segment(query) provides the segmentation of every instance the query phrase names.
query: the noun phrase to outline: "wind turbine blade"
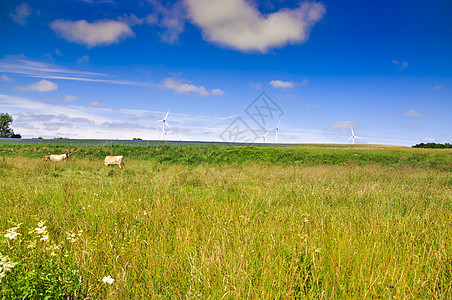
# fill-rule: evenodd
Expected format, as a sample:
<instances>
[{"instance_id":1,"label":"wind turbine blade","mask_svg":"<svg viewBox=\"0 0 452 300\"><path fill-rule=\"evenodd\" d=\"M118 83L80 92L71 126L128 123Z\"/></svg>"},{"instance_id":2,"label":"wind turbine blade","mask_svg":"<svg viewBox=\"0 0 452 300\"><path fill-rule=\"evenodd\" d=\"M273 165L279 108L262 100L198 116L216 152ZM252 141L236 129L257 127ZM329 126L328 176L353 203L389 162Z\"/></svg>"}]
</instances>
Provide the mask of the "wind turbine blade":
<instances>
[{"instance_id":1,"label":"wind turbine blade","mask_svg":"<svg viewBox=\"0 0 452 300\"><path fill-rule=\"evenodd\" d=\"M354 137L354 138L361 139L363 138L356 136L354 136Z\"/></svg>"},{"instance_id":2,"label":"wind turbine blade","mask_svg":"<svg viewBox=\"0 0 452 300\"><path fill-rule=\"evenodd\" d=\"M352 136L354 136L354 132L352 126L351 128Z\"/></svg>"},{"instance_id":3,"label":"wind turbine blade","mask_svg":"<svg viewBox=\"0 0 452 300\"><path fill-rule=\"evenodd\" d=\"M169 108L167 113L164 119L165 120L166 120L169 114L170 108Z\"/></svg>"},{"instance_id":4,"label":"wind turbine blade","mask_svg":"<svg viewBox=\"0 0 452 300\"><path fill-rule=\"evenodd\" d=\"M353 136L349 138L346 142L347 144L353 137Z\"/></svg>"},{"instance_id":5,"label":"wind turbine blade","mask_svg":"<svg viewBox=\"0 0 452 300\"><path fill-rule=\"evenodd\" d=\"M167 123L169 122L165 122L166 126L167 125L171 132L173 132L173 131L169 124Z\"/></svg>"},{"instance_id":6,"label":"wind turbine blade","mask_svg":"<svg viewBox=\"0 0 452 300\"><path fill-rule=\"evenodd\" d=\"M163 121L165 120L160 120L156 121L152 121L152 123L164 122Z\"/></svg>"},{"instance_id":7,"label":"wind turbine blade","mask_svg":"<svg viewBox=\"0 0 452 300\"><path fill-rule=\"evenodd\" d=\"M279 120L278 123L277 127L278 129L281 121L282 115L281 115Z\"/></svg>"}]
</instances>

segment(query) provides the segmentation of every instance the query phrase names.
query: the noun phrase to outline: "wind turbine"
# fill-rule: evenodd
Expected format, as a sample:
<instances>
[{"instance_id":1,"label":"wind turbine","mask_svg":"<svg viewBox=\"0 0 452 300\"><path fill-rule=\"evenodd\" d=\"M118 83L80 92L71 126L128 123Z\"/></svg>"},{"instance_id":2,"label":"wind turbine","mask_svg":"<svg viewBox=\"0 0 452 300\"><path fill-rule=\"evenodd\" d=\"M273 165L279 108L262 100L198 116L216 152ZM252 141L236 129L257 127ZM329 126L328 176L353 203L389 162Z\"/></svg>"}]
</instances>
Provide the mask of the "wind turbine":
<instances>
[{"instance_id":1,"label":"wind turbine","mask_svg":"<svg viewBox=\"0 0 452 300\"><path fill-rule=\"evenodd\" d=\"M169 114L170 108L169 108L167 113L163 120L153 121L153 123L163 122L162 123L162 139L166 140L166 135L171 132L173 132L173 131L167 121L167 118ZM166 131L166 126L168 127L169 131Z\"/></svg>"},{"instance_id":2,"label":"wind turbine","mask_svg":"<svg viewBox=\"0 0 452 300\"><path fill-rule=\"evenodd\" d=\"M352 144L355 144L355 138L357 139L361 139L361 137L355 136L352 126L351 128L350 126L352 135L346 142L347 143L351 140L352 140Z\"/></svg>"},{"instance_id":3,"label":"wind turbine","mask_svg":"<svg viewBox=\"0 0 452 300\"><path fill-rule=\"evenodd\" d=\"M274 128L269 129L265 129L266 133L267 132L263 137L264 143L266 137L271 131L275 130L275 141L277 144L278 140L278 135L282 135L285 139L285 137L279 129L279 126L281 121L282 115L279 120L278 125Z\"/></svg>"}]
</instances>

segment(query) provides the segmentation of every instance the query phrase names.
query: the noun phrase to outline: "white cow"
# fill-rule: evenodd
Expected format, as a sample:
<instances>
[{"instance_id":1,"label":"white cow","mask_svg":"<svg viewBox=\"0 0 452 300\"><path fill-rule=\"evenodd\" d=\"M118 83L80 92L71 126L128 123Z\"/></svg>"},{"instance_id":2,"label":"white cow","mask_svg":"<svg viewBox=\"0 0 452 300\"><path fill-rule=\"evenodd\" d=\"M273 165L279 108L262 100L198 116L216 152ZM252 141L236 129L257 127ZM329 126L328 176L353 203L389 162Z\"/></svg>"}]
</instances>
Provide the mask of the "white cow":
<instances>
[{"instance_id":1,"label":"white cow","mask_svg":"<svg viewBox=\"0 0 452 300\"><path fill-rule=\"evenodd\" d=\"M104 162L105 165L108 166L118 165L119 167L120 168L121 168L121 164L125 165L124 164L123 162L124 156L106 156Z\"/></svg>"},{"instance_id":2,"label":"white cow","mask_svg":"<svg viewBox=\"0 0 452 300\"><path fill-rule=\"evenodd\" d=\"M58 155L45 155L45 161L52 161L54 162L67 161L67 160L69 156L68 154L60 154Z\"/></svg>"}]
</instances>

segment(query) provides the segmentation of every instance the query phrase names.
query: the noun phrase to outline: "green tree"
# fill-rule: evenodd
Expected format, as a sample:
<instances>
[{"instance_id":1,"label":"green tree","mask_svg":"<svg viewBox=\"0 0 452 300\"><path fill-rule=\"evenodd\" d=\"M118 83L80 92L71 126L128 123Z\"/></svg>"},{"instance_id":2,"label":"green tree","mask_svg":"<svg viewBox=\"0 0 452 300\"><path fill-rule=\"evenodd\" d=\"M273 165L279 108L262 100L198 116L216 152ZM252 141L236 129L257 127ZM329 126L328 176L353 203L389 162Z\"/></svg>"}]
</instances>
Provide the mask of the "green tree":
<instances>
[{"instance_id":1,"label":"green tree","mask_svg":"<svg viewBox=\"0 0 452 300\"><path fill-rule=\"evenodd\" d=\"M1 113L0 116L0 138L9 138L13 136L14 134L13 130L10 128L9 127L13 120L12 116L7 113Z\"/></svg>"}]
</instances>

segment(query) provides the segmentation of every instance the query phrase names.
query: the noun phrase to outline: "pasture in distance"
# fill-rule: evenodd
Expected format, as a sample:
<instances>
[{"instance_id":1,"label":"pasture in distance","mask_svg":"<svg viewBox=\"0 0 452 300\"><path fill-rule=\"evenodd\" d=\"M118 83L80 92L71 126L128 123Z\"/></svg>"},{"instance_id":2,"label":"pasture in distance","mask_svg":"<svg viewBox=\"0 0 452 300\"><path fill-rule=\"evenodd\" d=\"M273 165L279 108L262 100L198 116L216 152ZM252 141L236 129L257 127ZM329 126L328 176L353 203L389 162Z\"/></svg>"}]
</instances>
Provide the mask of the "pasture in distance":
<instances>
[{"instance_id":1,"label":"pasture in distance","mask_svg":"<svg viewBox=\"0 0 452 300\"><path fill-rule=\"evenodd\" d=\"M105 299L158 298L210 298L214 299L259 298L387 298L410 299L428 298L447 299L452 296L452 150L415 149L400 147L362 146L339 148L309 147L156 146L17 144L0 144L0 252L12 265L1 280L0 297L8 299L28 297L34 299L42 296ZM105 167L102 160L107 155L125 155L125 168ZM69 153L69 161L56 164L44 162L44 154Z\"/></svg>"}]
</instances>

